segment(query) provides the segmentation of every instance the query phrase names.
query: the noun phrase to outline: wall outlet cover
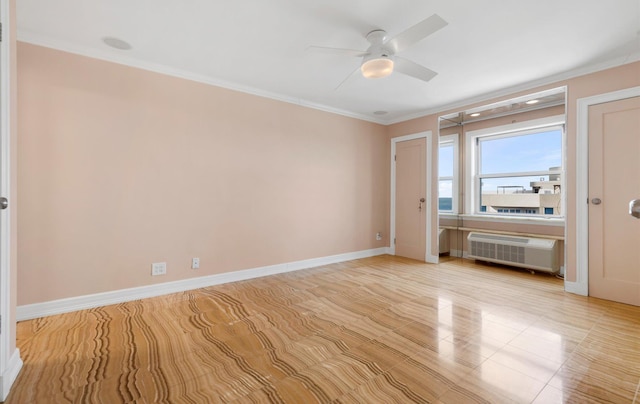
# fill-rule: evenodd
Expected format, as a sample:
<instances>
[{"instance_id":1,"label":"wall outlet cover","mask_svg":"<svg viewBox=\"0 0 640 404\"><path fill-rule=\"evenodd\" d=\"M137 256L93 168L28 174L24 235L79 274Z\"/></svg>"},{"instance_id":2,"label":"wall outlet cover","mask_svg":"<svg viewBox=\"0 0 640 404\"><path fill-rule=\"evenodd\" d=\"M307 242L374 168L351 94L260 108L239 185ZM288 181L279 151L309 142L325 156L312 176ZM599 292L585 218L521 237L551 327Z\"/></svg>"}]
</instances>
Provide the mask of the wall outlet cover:
<instances>
[{"instance_id":1,"label":"wall outlet cover","mask_svg":"<svg viewBox=\"0 0 640 404\"><path fill-rule=\"evenodd\" d=\"M162 275L166 274L166 270L167 270L166 266L166 262L162 262L160 263L153 263L152 266L151 275L153 276Z\"/></svg>"}]
</instances>

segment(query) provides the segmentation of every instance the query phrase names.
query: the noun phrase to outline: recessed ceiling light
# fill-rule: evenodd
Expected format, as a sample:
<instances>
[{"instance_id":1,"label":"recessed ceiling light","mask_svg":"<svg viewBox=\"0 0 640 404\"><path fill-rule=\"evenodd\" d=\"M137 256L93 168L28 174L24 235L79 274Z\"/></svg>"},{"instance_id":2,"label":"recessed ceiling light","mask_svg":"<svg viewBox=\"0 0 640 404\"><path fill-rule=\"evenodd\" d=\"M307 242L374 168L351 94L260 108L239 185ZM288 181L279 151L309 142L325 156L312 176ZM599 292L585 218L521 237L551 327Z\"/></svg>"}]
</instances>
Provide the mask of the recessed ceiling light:
<instances>
[{"instance_id":1,"label":"recessed ceiling light","mask_svg":"<svg viewBox=\"0 0 640 404\"><path fill-rule=\"evenodd\" d=\"M472 117L476 117L480 116L480 113L473 113L468 116Z\"/></svg>"},{"instance_id":2,"label":"recessed ceiling light","mask_svg":"<svg viewBox=\"0 0 640 404\"><path fill-rule=\"evenodd\" d=\"M113 48L121 50L128 50L132 49L132 46L127 42L118 38L112 37L106 37L102 38L102 40L105 44Z\"/></svg>"},{"instance_id":3,"label":"recessed ceiling light","mask_svg":"<svg viewBox=\"0 0 640 404\"><path fill-rule=\"evenodd\" d=\"M541 100L535 99L527 101L526 102L527 105L532 105L537 103Z\"/></svg>"},{"instance_id":4,"label":"recessed ceiling light","mask_svg":"<svg viewBox=\"0 0 640 404\"><path fill-rule=\"evenodd\" d=\"M388 113L388 111L383 111L379 110L381 111L374 111L373 114L376 115L384 115Z\"/></svg>"}]
</instances>

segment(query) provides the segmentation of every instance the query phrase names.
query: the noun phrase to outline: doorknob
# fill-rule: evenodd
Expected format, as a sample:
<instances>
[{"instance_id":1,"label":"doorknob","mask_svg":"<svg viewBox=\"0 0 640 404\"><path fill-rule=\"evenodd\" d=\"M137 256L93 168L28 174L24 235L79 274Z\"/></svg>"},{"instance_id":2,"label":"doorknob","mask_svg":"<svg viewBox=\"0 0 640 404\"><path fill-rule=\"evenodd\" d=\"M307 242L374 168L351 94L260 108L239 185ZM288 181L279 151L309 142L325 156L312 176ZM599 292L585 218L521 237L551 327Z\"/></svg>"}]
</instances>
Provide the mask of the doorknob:
<instances>
[{"instance_id":1,"label":"doorknob","mask_svg":"<svg viewBox=\"0 0 640 404\"><path fill-rule=\"evenodd\" d=\"M634 217L640 219L640 199L636 199L629 202L629 214Z\"/></svg>"},{"instance_id":2,"label":"doorknob","mask_svg":"<svg viewBox=\"0 0 640 404\"><path fill-rule=\"evenodd\" d=\"M425 202L425 198L420 198L420 202L423 203Z\"/></svg>"},{"instance_id":3,"label":"doorknob","mask_svg":"<svg viewBox=\"0 0 640 404\"><path fill-rule=\"evenodd\" d=\"M0 197L0 209L3 210L7 208L8 206L8 199L5 197Z\"/></svg>"},{"instance_id":4,"label":"doorknob","mask_svg":"<svg viewBox=\"0 0 640 404\"><path fill-rule=\"evenodd\" d=\"M600 202L602 202L600 198L593 198L591 201L591 203L594 205L598 205L602 203Z\"/></svg>"}]
</instances>

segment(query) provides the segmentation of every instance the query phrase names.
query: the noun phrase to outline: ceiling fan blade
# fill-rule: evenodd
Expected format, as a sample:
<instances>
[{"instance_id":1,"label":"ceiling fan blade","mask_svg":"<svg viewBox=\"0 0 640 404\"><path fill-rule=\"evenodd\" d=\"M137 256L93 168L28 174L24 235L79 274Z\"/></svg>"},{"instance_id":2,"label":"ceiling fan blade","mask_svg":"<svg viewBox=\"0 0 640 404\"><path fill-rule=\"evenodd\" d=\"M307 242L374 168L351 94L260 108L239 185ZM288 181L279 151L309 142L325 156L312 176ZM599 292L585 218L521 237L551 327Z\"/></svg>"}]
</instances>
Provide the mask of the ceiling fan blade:
<instances>
[{"instance_id":1,"label":"ceiling fan blade","mask_svg":"<svg viewBox=\"0 0 640 404\"><path fill-rule=\"evenodd\" d=\"M394 63L394 71L410 76L423 81L427 82L434 78L438 74L434 71L416 63L407 59L402 58L396 56Z\"/></svg>"},{"instance_id":2,"label":"ceiling fan blade","mask_svg":"<svg viewBox=\"0 0 640 404\"><path fill-rule=\"evenodd\" d=\"M359 66L346 77L334 90L335 91L337 91L339 89L357 73L360 71L360 66Z\"/></svg>"},{"instance_id":3,"label":"ceiling fan blade","mask_svg":"<svg viewBox=\"0 0 640 404\"><path fill-rule=\"evenodd\" d=\"M336 48L316 46L310 46L305 49L309 51L328 53L335 54L340 54L348 56L361 57L369 54L367 51L363 51L350 49Z\"/></svg>"},{"instance_id":4,"label":"ceiling fan blade","mask_svg":"<svg viewBox=\"0 0 640 404\"><path fill-rule=\"evenodd\" d=\"M448 23L436 14L433 15L419 23L409 28L388 41L387 43L396 53L404 50L446 26Z\"/></svg>"}]
</instances>

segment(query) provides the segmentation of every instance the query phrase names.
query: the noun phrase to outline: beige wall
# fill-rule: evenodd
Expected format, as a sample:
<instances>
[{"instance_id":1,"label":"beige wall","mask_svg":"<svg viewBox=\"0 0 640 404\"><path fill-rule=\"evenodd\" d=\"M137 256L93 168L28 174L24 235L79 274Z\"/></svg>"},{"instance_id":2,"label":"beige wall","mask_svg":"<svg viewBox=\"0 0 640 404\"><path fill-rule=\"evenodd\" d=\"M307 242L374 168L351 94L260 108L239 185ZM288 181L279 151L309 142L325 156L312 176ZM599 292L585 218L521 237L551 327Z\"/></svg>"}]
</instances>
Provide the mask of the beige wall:
<instances>
[{"instance_id":1,"label":"beige wall","mask_svg":"<svg viewBox=\"0 0 640 404\"><path fill-rule=\"evenodd\" d=\"M18 45L19 92L18 99L20 132L17 157L20 188L18 250L18 304L21 305L324 256L388 246L389 206L389 138L431 130L436 136L439 115L455 112L450 110L386 127L345 117L22 43ZM640 85L640 63L636 63L455 109L464 109L562 85L568 86L567 125L567 280L575 280L575 176L576 102L578 98ZM162 261L168 264L167 276L150 277L150 263ZM190 258L201 257L201 270L189 270ZM556 234L559 228L538 225L539 233ZM433 226L431 251L437 251L437 228ZM488 224L492 229L508 231L514 226ZM432 159L433 184L437 184L437 163ZM383 241L374 241L377 231L384 233ZM433 136L432 151L437 151L438 138ZM432 206L437 206L437 192L432 192ZM432 221L436 224L437 210L432 211Z\"/></svg>"},{"instance_id":2,"label":"beige wall","mask_svg":"<svg viewBox=\"0 0 640 404\"><path fill-rule=\"evenodd\" d=\"M17 304L22 305L64 298L388 246L389 140L384 126L28 44L18 43L19 92L19 207L18 262L20 266ZM167 276L150 277L150 263L167 261ZM191 256L201 258L200 270L190 270ZM384 234L383 241L375 241L376 231Z\"/></svg>"},{"instance_id":3,"label":"beige wall","mask_svg":"<svg viewBox=\"0 0 640 404\"><path fill-rule=\"evenodd\" d=\"M488 100L435 114L392 125L388 129L389 137L395 137L430 130L437 134L438 124L437 116L443 115L535 92L562 86L567 86L567 117L566 134L567 138L566 175L566 189L567 201L566 224L567 228L565 244L566 248L566 280L575 282L576 268L576 236L575 232L576 220L575 208L576 204L576 152L576 107L578 99L640 85L640 62L633 63L564 81L494 99ZM520 230L521 226L507 226L503 224L482 222L474 223L465 219L465 226L475 225L482 226L486 229L509 231L516 227ZM556 235L560 229L550 226L538 226L540 234L547 234ZM434 151L438 150L435 144L438 139L434 137ZM437 178L437 171L434 170L434 185ZM478 129L469 127L464 130L473 130ZM526 232L536 231L534 227ZM434 206L438 206L434 199ZM435 233L438 229L431 229ZM432 196L437 199L437 194Z\"/></svg>"}]
</instances>

